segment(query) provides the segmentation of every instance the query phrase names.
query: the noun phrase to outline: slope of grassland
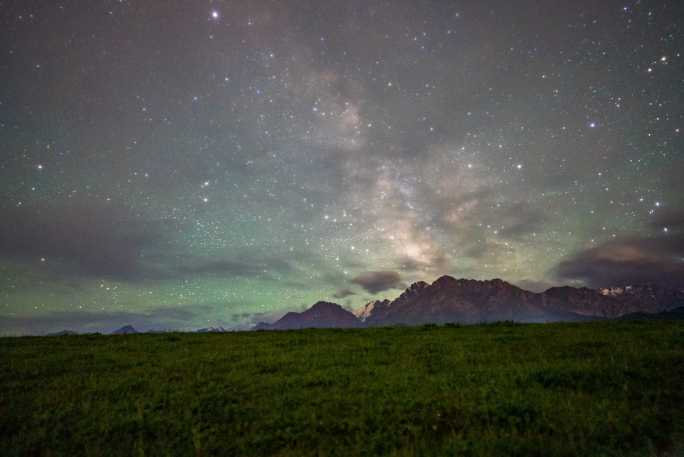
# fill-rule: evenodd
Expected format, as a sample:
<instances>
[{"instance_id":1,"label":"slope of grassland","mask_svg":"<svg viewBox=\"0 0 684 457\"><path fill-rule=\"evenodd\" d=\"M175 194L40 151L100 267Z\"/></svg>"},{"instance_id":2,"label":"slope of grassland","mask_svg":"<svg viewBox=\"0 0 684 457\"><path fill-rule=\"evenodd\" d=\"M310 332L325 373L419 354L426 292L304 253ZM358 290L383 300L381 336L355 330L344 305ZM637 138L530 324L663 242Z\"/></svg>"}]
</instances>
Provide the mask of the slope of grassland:
<instances>
[{"instance_id":1,"label":"slope of grassland","mask_svg":"<svg viewBox=\"0 0 684 457\"><path fill-rule=\"evenodd\" d=\"M684 442L684 322L599 322L578 324L456 326L211 334L161 334L0 338L0 454L4 456L47 455L141 455L350 456L361 455L576 456L681 455Z\"/></svg>"}]
</instances>

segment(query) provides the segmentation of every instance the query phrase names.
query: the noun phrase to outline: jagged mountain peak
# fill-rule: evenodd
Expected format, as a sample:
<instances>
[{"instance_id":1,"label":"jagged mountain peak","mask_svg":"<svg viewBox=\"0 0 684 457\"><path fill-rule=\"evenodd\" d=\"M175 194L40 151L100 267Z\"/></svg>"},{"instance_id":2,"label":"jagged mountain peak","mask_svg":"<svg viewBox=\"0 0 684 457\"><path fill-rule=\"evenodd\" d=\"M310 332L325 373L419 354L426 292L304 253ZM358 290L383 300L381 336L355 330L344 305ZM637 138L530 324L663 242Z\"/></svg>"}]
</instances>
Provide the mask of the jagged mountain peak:
<instances>
[{"instance_id":1,"label":"jagged mountain peak","mask_svg":"<svg viewBox=\"0 0 684 457\"><path fill-rule=\"evenodd\" d=\"M410 325L451 322L472 323L491 321L510 320L526 322L540 322L613 318L636 312L657 313L684 305L684 291L647 285L596 290L583 287L577 288L568 286L552 287L541 293L530 292L498 278L487 280L459 279L444 274L431 284L421 281L413 283L395 300L382 300L370 301L352 313L337 304L321 301L301 313L290 312L274 324L259 324L258 329L280 329L318 327L351 327L402 324Z\"/></svg>"},{"instance_id":2,"label":"jagged mountain peak","mask_svg":"<svg viewBox=\"0 0 684 457\"><path fill-rule=\"evenodd\" d=\"M380 300L371 301L367 303L360 308L357 309L354 313L358 319L359 319L363 322L376 310L385 308L391 304L390 300L386 299Z\"/></svg>"},{"instance_id":3,"label":"jagged mountain peak","mask_svg":"<svg viewBox=\"0 0 684 457\"><path fill-rule=\"evenodd\" d=\"M519 290L523 290L518 287L499 278L497 278L486 280L482 280L463 278L457 279L448 275L443 275L433 282L431 286L437 286L441 287L448 286L452 287L457 286L457 287L490 288L509 288Z\"/></svg>"},{"instance_id":4,"label":"jagged mountain peak","mask_svg":"<svg viewBox=\"0 0 684 457\"><path fill-rule=\"evenodd\" d=\"M583 286L579 287L567 286L556 286L548 288L542 293L554 293L573 292L582 291L580 292L594 293L598 293L598 290L588 288Z\"/></svg>"},{"instance_id":5,"label":"jagged mountain peak","mask_svg":"<svg viewBox=\"0 0 684 457\"><path fill-rule=\"evenodd\" d=\"M319 301L312 305L308 310L315 311L334 311L338 309L345 310L341 305L335 303L324 301Z\"/></svg>"},{"instance_id":6,"label":"jagged mountain peak","mask_svg":"<svg viewBox=\"0 0 684 457\"><path fill-rule=\"evenodd\" d=\"M411 284L407 290L420 290L425 288L429 286L429 284L427 282L423 281L418 281L416 282Z\"/></svg>"},{"instance_id":7,"label":"jagged mountain peak","mask_svg":"<svg viewBox=\"0 0 684 457\"><path fill-rule=\"evenodd\" d=\"M435 284L448 283L457 281L457 279L449 275L443 275L439 277L431 284Z\"/></svg>"},{"instance_id":8,"label":"jagged mountain peak","mask_svg":"<svg viewBox=\"0 0 684 457\"><path fill-rule=\"evenodd\" d=\"M500 279L487 280L459 279L446 275L440 277L431 284L417 283L408 288L398 298L382 309L375 307L365 321L371 325L379 325L399 323L403 324L441 322L476 322L492 320L513 320L517 315L530 320L544 320L548 317L540 307L541 301L534 293L525 291Z\"/></svg>"}]
</instances>

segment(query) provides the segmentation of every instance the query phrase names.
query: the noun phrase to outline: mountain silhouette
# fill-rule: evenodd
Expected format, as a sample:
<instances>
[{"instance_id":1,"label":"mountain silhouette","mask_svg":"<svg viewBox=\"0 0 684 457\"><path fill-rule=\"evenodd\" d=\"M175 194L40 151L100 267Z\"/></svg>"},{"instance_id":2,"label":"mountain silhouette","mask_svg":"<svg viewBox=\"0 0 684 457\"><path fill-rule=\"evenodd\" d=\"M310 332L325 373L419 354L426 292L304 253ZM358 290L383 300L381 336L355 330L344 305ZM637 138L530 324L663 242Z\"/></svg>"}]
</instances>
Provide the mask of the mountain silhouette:
<instances>
[{"instance_id":1,"label":"mountain silhouette","mask_svg":"<svg viewBox=\"0 0 684 457\"><path fill-rule=\"evenodd\" d=\"M223 333L227 331L224 327L220 326L218 327L212 327L202 328L195 330L195 333Z\"/></svg>"},{"instance_id":2,"label":"mountain silhouette","mask_svg":"<svg viewBox=\"0 0 684 457\"><path fill-rule=\"evenodd\" d=\"M117 335L131 334L135 334L140 333L131 325L126 325L118 329L113 331L112 334Z\"/></svg>"},{"instance_id":3,"label":"mountain silhouette","mask_svg":"<svg viewBox=\"0 0 684 457\"><path fill-rule=\"evenodd\" d=\"M375 304L365 321L366 325L374 325L444 323L452 322L471 323L510 320L526 322L544 322L564 320L580 320L583 316L561 309L546 308L540 295L522 289L499 279L481 281L466 279L458 279L448 276L442 276L431 284L419 282L413 284L395 300L388 304L383 302Z\"/></svg>"},{"instance_id":4,"label":"mountain silhouette","mask_svg":"<svg viewBox=\"0 0 684 457\"><path fill-rule=\"evenodd\" d=\"M66 330L66 329L60 331L46 334L46 336L64 336L77 335L79 334L75 331L71 330Z\"/></svg>"},{"instance_id":5,"label":"mountain silhouette","mask_svg":"<svg viewBox=\"0 0 684 457\"><path fill-rule=\"evenodd\" d=\"M418 325L430 323L449 323L454 322L468 324L499 321L537 322L576 321L599 319L613 319L633 313L662 313L684 305L684 291L651 285L594 290L586 288L564 287L553 287L541 293L530 292L500 279L485 280L457 279L450 276L442 276L431 284L421 281L412 284L395 300L380 300L369 302L353 314L335 303L319 302L302 313L290 312L273 324L261 323L254 328L258 330L280 330L306 328L327 328L396 325Z\"/></svg>"},{"instance_id":6,"label":"mountain silhouette","mask_svg":"<svg viewBox=\"0 0 684 457\"><path fill-rule=\"evenodd\" d=\"M308 309L300 313L294 312L289 312L273 324L263 323L258 324L255 328L257 330L280 330L310 328L349 328L360 327L362 323L354 314L337 304L323 301L319 301Z\"/></svg>"}]
</instances>

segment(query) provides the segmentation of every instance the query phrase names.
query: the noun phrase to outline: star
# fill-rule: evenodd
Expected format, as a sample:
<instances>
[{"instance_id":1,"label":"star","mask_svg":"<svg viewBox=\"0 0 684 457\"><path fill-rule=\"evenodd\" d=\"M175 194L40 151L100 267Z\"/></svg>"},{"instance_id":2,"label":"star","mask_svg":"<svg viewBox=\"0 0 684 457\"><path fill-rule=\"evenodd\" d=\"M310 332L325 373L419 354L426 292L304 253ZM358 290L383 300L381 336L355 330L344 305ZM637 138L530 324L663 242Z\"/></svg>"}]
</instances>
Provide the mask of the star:
<instances>
[{"instance_id":1,"label":"star","mask_svg":"<svg viewBox=\"0 0 684 457\"><path fill-rule=\"evenodd\" d=\"M303 8L296 0L255 2L211 0L186 11L152 0L132 12L130 1L92 0L94 6L76 11L67 1L29 17L27 2L5 2L8 41L0 100L0 137L5 145L0 162L0 190L6 197L0 216L16 233L0 247L0 263L11 275L46 280L36 291L25 285L1 297L0 307L47 322L48 312L30 311L35 303L50 303L50 309L63 313L92 300L93 279L105 273L120 289L112 289L134 314L164 304L203 308L202 317L188 312L188 328L207 319L244 327L255 313L278 314L347 286L342 270L354 278L367 271L395 271L406 284L447 274L593 286L606 279L581 262L596 253L614 257L614 246L649 245L653 236L677 257L683 169L680 74L682 39L674 28L679 0L619 3L578 0L558 9L532 0L517 1L511 18L509 1L499 0L461 10L451 2L372 2L348 0L339 18L333 0L318 0L315 8ZM91 307L117 311L119 303L107 296ZM358 289L343 302L353 308L368 295ZM377 294L377 299L393 299L393 290ZM559 265L577 266L560 276ZM544 21L531 13L543 9Z\"/></svg>"}]
</instances>

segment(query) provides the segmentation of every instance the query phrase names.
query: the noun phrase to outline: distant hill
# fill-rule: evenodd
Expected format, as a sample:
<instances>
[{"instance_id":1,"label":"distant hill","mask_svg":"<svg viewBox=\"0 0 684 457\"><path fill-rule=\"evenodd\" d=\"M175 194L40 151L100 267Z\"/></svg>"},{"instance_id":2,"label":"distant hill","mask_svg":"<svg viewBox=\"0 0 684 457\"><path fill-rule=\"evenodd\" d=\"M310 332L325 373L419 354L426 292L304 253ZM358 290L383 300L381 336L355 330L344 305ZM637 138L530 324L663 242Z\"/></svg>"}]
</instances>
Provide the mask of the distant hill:
<instances>
[{"instance_id":1,"label":"distant hill","mask_svg":"<svg viewBox=\"0 0 684 457\"><path fill-rule=\"evenodd\" d=\"M674 309L657 313L648 313L642 312L626 314L618 319L625 320L684 320L684 307L679 307Z\"/></svg>"},{"instance_id":2,"label":"distant hill","mask_svg":"<svg viewBox=\"0 0 684 457\"><path fill-rule=\"evenodd\" d=\"M442 276L431 284L421 281L413 284L394 300L378 300L367 303L353 314L335 303L319 302L302 313L290 312L274 323L259 323L255 330L339 327L381 326L398 324L411 325L455 322L467 324L500 321L535 322L578 321L617 318L635 313L661 313L684 305L684 291L649 285L594 290L586 288L564 287L553 287L541 293L530 292L499 279L486 280L456 279L450 276Z\"/></svg>"},{"instance_id":3,"label":"distant hill","mask_svg":"<svg viewBox=\"0 0 684 457\"><path fill-rule=\"evenodd\" d=\"M113 331L112 334L117 335L131 334L135 334L140 333L131 325L126 325L118 329Z\"/></svg>"},{"instance_id":4,"label":"distant hill","mask_svg":"<svg viewBox=\"0 0 684 457\"><path fill-rule=\"evenodd\" d=\"M65 329L65 330L60 331L46 334L46 336L61 336L78 335L78 333L74 331Z\"/></svg>"},{"instance_id":5,"label":"distant hill","mask_svg":"<svg viewBox=\"0 0 684 457\"><path fill-rule=\"evenodd\" d=\"M201 328L196 330L195 333L223 333L227 331L226 329L221 326L217 327L213 327Z\"/></svg>"}]
</instances>

